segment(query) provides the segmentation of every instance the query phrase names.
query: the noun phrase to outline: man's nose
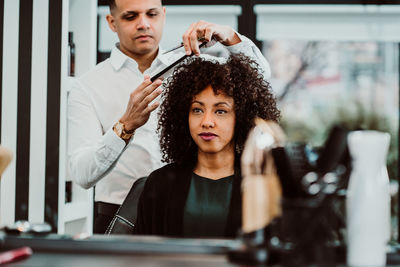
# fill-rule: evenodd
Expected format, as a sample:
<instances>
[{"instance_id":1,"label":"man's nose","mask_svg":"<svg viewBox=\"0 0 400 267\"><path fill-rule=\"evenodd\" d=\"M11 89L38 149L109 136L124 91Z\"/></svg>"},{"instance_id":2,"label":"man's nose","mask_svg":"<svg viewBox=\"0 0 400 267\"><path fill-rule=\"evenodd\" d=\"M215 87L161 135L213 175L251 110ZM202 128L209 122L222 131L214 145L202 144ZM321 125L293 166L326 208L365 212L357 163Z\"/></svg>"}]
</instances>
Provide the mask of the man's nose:
<instances>
[{"instance_id":1,"label":"man's nose","mask_svg":"<svg viewBox=\"0 0 400 267\"><path fill-rule=\"evenodd\" d=\"M140 29L148 29L150 26L148 18L147 19L146 15L140 15L138 21L137 28Z\"/></svg>"}]
</instances>

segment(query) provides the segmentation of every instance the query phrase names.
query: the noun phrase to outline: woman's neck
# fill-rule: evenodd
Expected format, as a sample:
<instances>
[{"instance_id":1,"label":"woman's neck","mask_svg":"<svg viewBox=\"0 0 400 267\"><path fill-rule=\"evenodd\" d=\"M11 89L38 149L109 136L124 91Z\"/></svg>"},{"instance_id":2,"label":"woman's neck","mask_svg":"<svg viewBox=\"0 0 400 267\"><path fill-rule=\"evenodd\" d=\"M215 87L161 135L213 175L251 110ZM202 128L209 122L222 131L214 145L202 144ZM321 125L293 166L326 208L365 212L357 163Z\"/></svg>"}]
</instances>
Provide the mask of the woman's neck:
<instances>
[{"instance_id":1,"label":"woman's neck","mask_svg":"<svg viewBox=\"0 0 400 267\"><path fill-rule=\"evenodd\" d=\"M194 173L200 176L214 180L225 177L230 176L234 174L234 164L235 156L233 150L232 153L222 153L225 155L221 155L221 153L217 153L213 154L199 152L198 154L197 163L194 169Z\"/></svg>"}]
</instances>

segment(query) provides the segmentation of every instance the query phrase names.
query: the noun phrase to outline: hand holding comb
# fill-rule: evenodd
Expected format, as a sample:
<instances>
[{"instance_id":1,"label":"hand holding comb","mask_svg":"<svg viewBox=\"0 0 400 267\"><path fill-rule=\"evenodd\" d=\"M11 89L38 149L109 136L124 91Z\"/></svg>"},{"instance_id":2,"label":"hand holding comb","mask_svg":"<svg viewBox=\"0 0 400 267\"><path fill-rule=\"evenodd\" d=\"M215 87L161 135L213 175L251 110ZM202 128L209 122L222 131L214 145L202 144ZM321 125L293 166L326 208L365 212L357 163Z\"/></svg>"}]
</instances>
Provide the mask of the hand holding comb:
<instances>
[{"instance_id":1,"label":"hand holding comb","mask_svg":"<svg viewBox=\"0 0 400 267\"><path fill-rule=\"evenodd\" d=\"M193 53L190 55L186 55L186 54L171 64L169 65L165 68L156 74L154 76L150 78L151 82L153 82L158 78L160 77L168 71L179 63L181 62L188 57L192 56L193 54ZM200 48L204 47L207 43L206 41L202 43L201 43L199 47Z\"/></svg>"}]
</instances>

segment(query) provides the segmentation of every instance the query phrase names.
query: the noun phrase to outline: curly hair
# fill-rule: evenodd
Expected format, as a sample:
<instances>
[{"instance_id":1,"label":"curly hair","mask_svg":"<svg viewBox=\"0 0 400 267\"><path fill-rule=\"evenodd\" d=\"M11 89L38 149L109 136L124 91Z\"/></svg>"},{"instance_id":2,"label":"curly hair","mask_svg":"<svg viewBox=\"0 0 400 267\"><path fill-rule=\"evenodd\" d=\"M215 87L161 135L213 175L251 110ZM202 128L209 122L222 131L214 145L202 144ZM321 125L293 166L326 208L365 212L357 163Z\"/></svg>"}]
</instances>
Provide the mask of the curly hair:
<instances>
[{"instance_id":1,"label":"curly hair","mask_svg":"<svg viewBox=\"0 0 400 267\"><path fill-rule=\"evenodd\" d=\"M160 134L160 143L163 156L163 162L172 163L172 162L181 163L189 161L194 163L197 158L197 147L190 134L188 123L189 111L194 97L210 85L216 94L222 93L233 98L236 122L234 137L236 151L240 156L249 131L254 125L254 119L257 117L278 122L280 115L275 98L272 94L270 84L263 77L256 62L241 54L229 56L226 62L222 63L199 57L191 57L178 66L170 77L164 82L163 101L159 113L158 133Z\"/></svg>"}]
</instances>

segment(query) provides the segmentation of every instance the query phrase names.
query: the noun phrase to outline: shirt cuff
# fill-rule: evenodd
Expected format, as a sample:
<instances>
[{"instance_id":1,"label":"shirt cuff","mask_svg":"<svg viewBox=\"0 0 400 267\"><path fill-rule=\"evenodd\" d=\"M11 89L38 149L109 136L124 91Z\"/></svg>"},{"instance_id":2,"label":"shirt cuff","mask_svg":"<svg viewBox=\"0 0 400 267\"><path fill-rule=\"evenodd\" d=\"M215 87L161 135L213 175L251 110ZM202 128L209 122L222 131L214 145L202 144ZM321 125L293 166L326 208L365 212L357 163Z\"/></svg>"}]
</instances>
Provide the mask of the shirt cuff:
<instances>
[{"instance_id":1,"label":"shirt cuff","mask_svg":"<svg viewBox=\"0 0 400 267\"><path fill-rule=\"evenodd\" d=\"M114 153L119 155L124 149L126 145L125 141L118 137L111 127L104 135L103 138L104 143L106 146L107 147L114 152Z\"/></svg>"},{"instance_id":2,"label":"shirt cuff","mask_svg":"<svg viewBox=\"0 0 400 267\"><path fill-rule=\"evenodd\" d=\"M241 42L238 43L234 45L229 46L225 46L225 47L230 53L235 54L240 53L249 54L253 52L252 47L255 46L253 42L246 37L235 31L235 32L241 41Z\"/></svg>"},{"instance_id":3,"label":"shirt cuff","mask_svg":"<svg viewBox=\"0 0 400 267\"><path fill-rule=\"evenodd\" d=\"M241 41L241 42L231 46L225 46L225 47L229 52L231 54L237 54L241 53L248 57L249 57L256 61L260 70L263 74L264 75L264 79L269 79L271 75L271 72L270 67L268 62L256 45L248 38L246 36L242 35L235 31Z\"/></svg>"}]
</instances>

